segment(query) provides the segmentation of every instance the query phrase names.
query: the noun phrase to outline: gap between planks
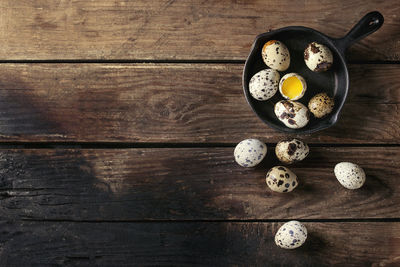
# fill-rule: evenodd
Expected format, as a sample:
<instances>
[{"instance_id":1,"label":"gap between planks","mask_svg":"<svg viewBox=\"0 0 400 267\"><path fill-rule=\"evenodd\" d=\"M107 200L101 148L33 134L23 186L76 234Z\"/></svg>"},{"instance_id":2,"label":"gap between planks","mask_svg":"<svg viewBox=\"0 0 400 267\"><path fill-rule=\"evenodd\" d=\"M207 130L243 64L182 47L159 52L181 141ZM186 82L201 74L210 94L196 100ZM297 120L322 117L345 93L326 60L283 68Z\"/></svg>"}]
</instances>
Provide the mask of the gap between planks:
<instances>
[{"instance_id":1,"label":"gap between planks","mask_svg":"<svg viewBox=\"0 0 400 267\"><path fill-rule=\"evenodd\" d=\"M295 218L275 219L217 219L213 220L209 219L182 219L152 219L148 220L144 219L138 220L85 220L63 219L39 219L21 218L14 221L39 222L54 222L91 223L155 223L153 224L162 223L277 223L290 221L295 220L302 222L309 223L332 223L336 222L341 223L355 223L388 222L386 223L394 222L400 222L400 218L369 218L333 219L299 219Z\"/></svg>"},{"instance_id":2,"label":"gap between planks","mask_svg":"<svg viewBox=\"0 0 400 267\"><path fill-rule=\"evenodd\" d=\"M230 147L234 148L237 143L164 143L142 142L138 143L132 142L0 142L0 149L118 149L141 148L207 148ZM322 144L316 143L307 143L311 147L400 147L400 144L344 144L326 143ZM267 147L272 147L276 146L276 143L266 143Z\"/></svg>"},{"instance_id":3,"label":"gap between planks","mask_svg":"<svg viewBox=\"0 0 400 267\"><path fill-rule=\"evenodd\" d=\"M244 64L246 60L214 60L210 59L194 60L159 60L137 59L133 60L129 59L114 59L108 60L86 59L48 59L46 60L0 60L0 64L119 64L117 63L126 64L144 64L148 63L161 64ZM400 64L400 60L392 60L394 61L386 60L349 60L346 64Z\"/></svg>"}]
</instances>

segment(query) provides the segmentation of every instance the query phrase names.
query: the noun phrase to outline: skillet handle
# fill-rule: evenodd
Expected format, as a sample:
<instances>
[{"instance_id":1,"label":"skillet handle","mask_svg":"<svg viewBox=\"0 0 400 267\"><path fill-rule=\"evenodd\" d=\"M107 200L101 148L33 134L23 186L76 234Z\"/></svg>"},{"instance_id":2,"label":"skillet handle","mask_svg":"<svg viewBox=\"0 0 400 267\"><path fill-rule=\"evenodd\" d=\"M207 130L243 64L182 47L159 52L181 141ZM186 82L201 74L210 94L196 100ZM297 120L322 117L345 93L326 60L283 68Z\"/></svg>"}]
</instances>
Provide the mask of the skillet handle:
<instances>
[{"instance_id":1,"label":"skillet handle","mask_svg":"<svg viewBox=\"0 0 400 267\"><path fill-rule=\"evenodd\" d=\"M339 50L344 54L347 48L356 42L362 39L371 34L377 30L383 25L384 19L383 15L377 11L374 11L367 14L347 33L343 38L335 39L333 41Z\"/></svg>"}]
</instances>

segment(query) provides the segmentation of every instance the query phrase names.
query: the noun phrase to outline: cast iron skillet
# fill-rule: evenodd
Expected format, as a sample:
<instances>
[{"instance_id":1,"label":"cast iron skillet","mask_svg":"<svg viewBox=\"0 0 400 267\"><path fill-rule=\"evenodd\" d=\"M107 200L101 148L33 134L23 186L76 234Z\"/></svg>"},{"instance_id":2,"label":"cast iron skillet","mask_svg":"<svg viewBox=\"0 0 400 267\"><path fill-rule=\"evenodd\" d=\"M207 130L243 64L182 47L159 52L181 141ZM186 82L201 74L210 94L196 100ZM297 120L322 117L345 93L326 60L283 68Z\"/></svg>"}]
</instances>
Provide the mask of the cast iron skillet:
<instances>
[{"instance_id":1,"label":"cast iron skillet","mask_svg":"<svg viewBox=\"0 0 400 267\"><path fill-rule=\"evenodd\" d=\"M272 128L285 132L300 134L307 134L328 128L336 123L339 115L347 96L349 85L349 77L344 54L346 50L349 46L377 30L382 26L384 19L380 13L376 11L366 14L343 38L335 39L327 36L313 29L299 26L295 26L287 27L258 35L255 40L245 64L243 75L243 86L245 95L248 103L259 118ZM325 92L335 99L335 106L332 113L321 119L316 119L311 115L310 121L305 127L298 129L292 129L285 126L282 122L278 120L274 113L274 104L283 99L279 91L270 99L266 101L259 101L255 99L250 95L248 85L251 78L254 74L263 69L268 68L264 63L262 59L261 52L262 47L269 40L278 40L283 42L288 48L290 53L291 61L289 68L284 72L280 72L281 78L285 73L295 72L304 77L307 83L307 90L304 96L298 101L307 106L311 97L320 92ZM304 61L303 53L308 44L314 41L326 45L332 51L333 57L333 64L330 70L320 73L316 73L309 70Z\"/></svg>"}]
</instances>

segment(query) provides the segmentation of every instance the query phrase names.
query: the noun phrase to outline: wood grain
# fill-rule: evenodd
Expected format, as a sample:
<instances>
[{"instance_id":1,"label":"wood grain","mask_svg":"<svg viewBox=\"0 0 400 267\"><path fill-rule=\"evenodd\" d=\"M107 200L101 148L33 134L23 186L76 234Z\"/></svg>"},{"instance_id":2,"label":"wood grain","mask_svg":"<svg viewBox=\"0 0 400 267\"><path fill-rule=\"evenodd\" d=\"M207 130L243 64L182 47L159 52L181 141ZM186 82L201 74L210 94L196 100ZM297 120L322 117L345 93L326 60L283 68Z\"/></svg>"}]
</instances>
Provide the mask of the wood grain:
<instances>
[{"instance_id":1,"label":"wood grain","mask_svg":"<svg viewBox=\"0 0 400 267\"><path fill-rule=\"evenodd\" d=\"M274 235L281 223L129 223L70 223L48 222L1 222L2 234L0 238L2 246L0 262L4 266L46 266L50 265L75 266L99 265L104 266L177 266L334 266L396 266L400 264L400 223L305 223L308 230L308 239L301 248L294 250L283 250L274 245Z\"/></svg>"},{"instance_id":2,"label":"wood grain","mask_svg":"<svg viewBox=\"0 0 400 267\"><path fill-rule=\"evenodd\" d=\"M220 143L235 143L249 136L261 138L270 143L280 141L285 135L269 128L257 118L248 105L243 95L241 81L242 65L230 64L0 64L0 141L43 141L114 142L152 142L193 143L197 142ZM374 64L359 65L350 65L351 86L348 99L338 124L332 128L306 137L310 143L361 143L398 144L400 139L399 111L400 95L400 65Z\"/></svg>"},{"instance_id":3,"label":"wood grain","mask_svg":"<svg viewBox=\"0 0 400 267\"><path fill-rule=\"evenodd\" d=\"M26 1L3 0L0 7L0 59L16 60L39 59L105 59L188 60L192 59L209 60L244 60L256 35L272 29L294 25L301 25L313 28L334 37L341 37L363 16L370 11L377 9L385 16L385 23L380 30L353 47L348 53L350 60L399 60L400 24L400 6L394 1L344 1L302 1L276 0L265 2L261 0L247 1L225 0L212 0L203 2L179 0L132 1L114 0L82 1L54 1L48 0Z\"/></svg>"},{"instance_id":4,"label":"wood grain","mask_svg":"<svg viewBox=\"0 0 400 267\"><path fill-rule=\"evenodd\" d=\"M400 218L400 188L398 180L400 173L399 163L400 147L338 148L324 148L312 147L309 158L295 166L289 167L299 176L300 184L291 194L281 194L270 191L265 182L265 175L272 166L280 165L274 155L273 148L269 149L267 159L259 166L254 169L246 169L237 165L233 158L233 148L160 148L71 150L67 149L13 150L2 150L0 154L0 217L11 219L31 219L111 221L144 220L193 220L292 219L341 219L374 218ZM347 190L340 185L333 174L335 164L342 161L355 162L364 168L367 174L367 181L361 190Z\"/></svg>"}]
</instances>

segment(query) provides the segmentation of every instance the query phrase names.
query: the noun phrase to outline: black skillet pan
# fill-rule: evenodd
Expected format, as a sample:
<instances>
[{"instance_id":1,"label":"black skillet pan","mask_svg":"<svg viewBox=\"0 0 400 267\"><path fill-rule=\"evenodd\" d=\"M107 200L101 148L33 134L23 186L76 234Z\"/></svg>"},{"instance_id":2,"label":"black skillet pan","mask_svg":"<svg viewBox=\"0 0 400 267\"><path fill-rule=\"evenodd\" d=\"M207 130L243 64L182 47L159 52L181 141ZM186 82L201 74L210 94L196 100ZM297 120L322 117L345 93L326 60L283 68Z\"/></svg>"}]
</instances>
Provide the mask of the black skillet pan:
<instances>
[{"instance_id":1,"label":"black skillet pan","mask_svg":"<svg viewBox=\"0 0 400 267\"><path fill-rule=\"evenodd\" d=\"M290 133L303 134L307 134L328 128L336 123L340 112L345 102L349 86L349 78L348 71L345 59L345 51L349 46L379 29L383 25L384 18L378 11L367 13L343 38L335 39L327 36L313 29L299 26L286 27L259 35L255 40L245 64L243 75L243 83L244 91L247 101L253 110L261 120L271 127L277 130ZM281 77L287 73L295 72L301 75L307 81L307 90L304 96L298 101L307 106L310 99L317 93L325 92L335 99L335 106L332 112L322 119L316 119L311 115L310 121L305 127L298 129L292 129L287 127L280 121L276 117L274 111L274 104L283 99L279 91L270 99L266 101L259 101L255 99L250 95L248 86L251 78L254 74L263 69L268 68L264 63L262 59L261 52L263 45L269 40L278 40L284 43L288 47L291 58L291 62L289 68L284 72L280 72ZM308 44L314 41L323 44L330 48L333 55L333 64L330 70L320 73L313 72L305 65L303 53Z\"/></svg>"}]
</instances>

